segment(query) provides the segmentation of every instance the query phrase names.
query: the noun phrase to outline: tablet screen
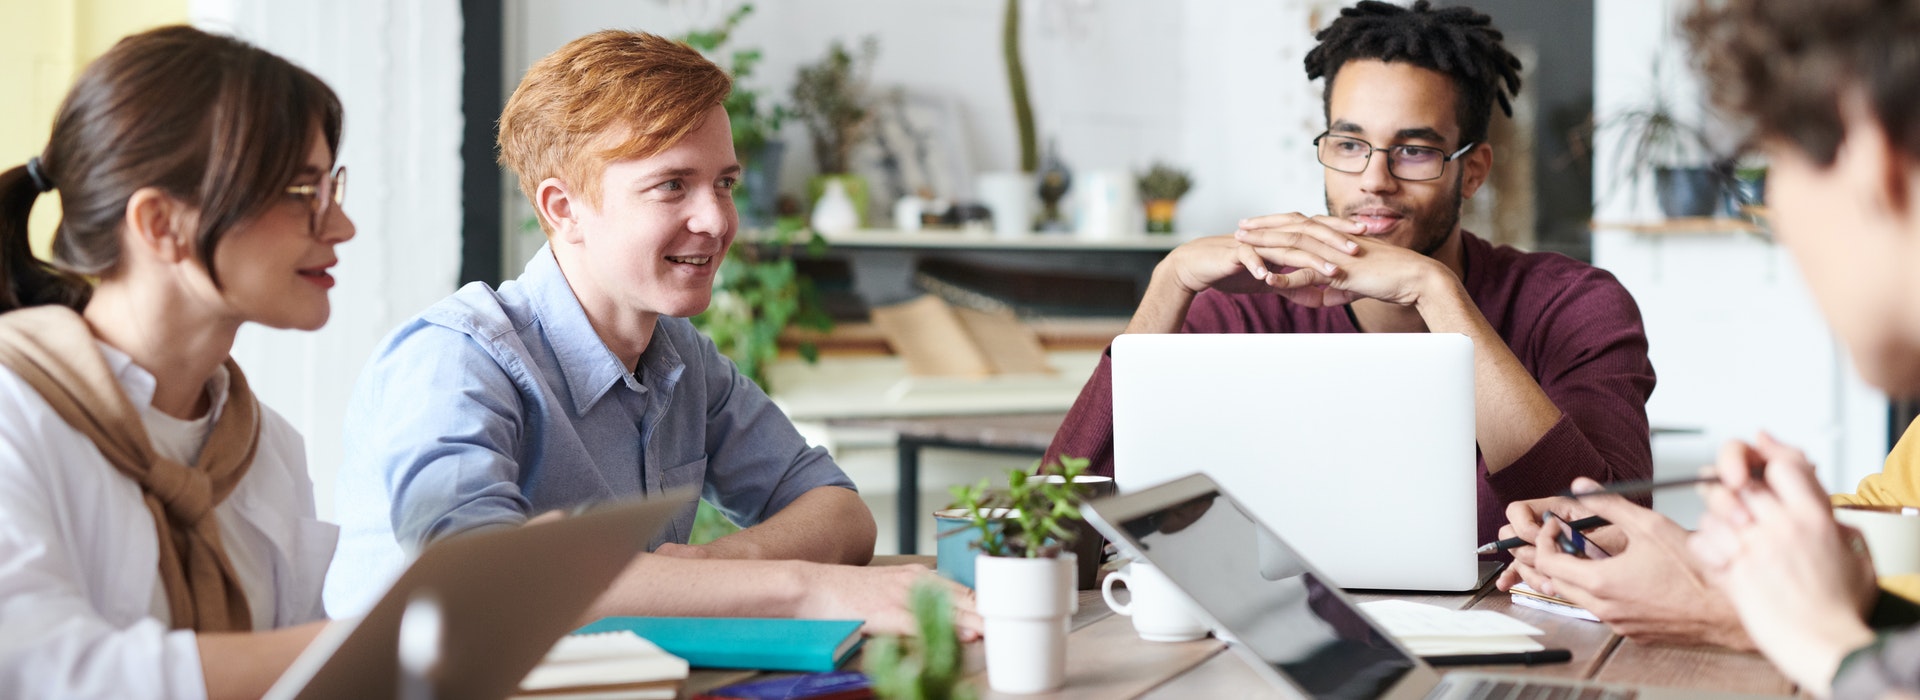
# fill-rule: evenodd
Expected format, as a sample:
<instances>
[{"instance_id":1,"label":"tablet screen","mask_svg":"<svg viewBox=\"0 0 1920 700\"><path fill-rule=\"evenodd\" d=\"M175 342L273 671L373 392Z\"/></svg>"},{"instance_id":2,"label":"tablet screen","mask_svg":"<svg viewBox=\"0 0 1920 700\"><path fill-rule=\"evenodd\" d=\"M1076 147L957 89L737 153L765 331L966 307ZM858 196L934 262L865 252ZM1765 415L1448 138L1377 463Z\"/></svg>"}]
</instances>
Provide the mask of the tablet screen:
<instances>
[{"instance_id":1,"label":"tablet screen","mask_svg":"<svg viewBox=\"0 0 1920 700\"><path fill-rule=\"evenodd\" d=\"M1296 552L1239 509L1239 505L1214 492L1123 523L1122 527L1147 557L1227 630L1232 637L1313 698L1373 698L1382 695L1417 663L1397 648L1325 580L1311 572Z\"/></svg>"}]
</instances>

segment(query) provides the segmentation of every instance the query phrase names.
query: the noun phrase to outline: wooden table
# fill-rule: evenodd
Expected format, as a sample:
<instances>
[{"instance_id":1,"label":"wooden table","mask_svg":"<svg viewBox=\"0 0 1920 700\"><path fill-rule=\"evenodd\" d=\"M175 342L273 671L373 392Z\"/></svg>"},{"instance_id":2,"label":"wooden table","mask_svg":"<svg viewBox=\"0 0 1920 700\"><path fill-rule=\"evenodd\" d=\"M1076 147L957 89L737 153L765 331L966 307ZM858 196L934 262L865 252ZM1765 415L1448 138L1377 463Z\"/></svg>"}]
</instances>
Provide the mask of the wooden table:
<instances>
[{"instance_id":1,"label":"wooden table","mask_svg":"<svg viewBox=\"0 0 1920 700\"><path fill-rule=\"evenodd\" d=\"M1054 695L1004 696L988 690L983 647L977 644L967 646L965 664L970 682L980 689L982 698L1151 698L1171 700L1194 698L1277 698L1285 696L1265 684L1245 662L1214 638L1182 643L1145 642L1135 634L1128 619L1111 613L1097 591L1082 591L1069 642L1066 686ZM1793 695L1794 686L1759 655L1719 649L1644 645L1615 636L1602 624L1564 617L1512 604L1508 595L1488 587L1477 593L1450 595L1357 593L1359 601L1394 598L1460 609L1491 610L1510 615L1547 632L1540 640L1550 648L1567 648L1574 654L1571 663L1538 666L1450 667L1442 671L1475 670L1675 688L1780 695ZM695 670L682 697L755 677L757 673ZM875 564L914 562L932 566L932 557L879 557Z\"/></svg>"}]
</instances>

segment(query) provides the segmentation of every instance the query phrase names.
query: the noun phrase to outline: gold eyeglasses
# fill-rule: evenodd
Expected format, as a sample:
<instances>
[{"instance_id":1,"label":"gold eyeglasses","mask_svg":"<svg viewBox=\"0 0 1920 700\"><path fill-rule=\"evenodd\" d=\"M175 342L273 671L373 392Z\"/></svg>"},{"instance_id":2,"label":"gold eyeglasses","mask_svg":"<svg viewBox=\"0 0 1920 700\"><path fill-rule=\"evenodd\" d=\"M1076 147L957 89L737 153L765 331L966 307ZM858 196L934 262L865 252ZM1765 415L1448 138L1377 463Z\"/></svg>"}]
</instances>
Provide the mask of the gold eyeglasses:
<instances>
[{"instance_id":1,"label":"gold eyeglasses","mask_svg":"<svg viewBox=\"0 0 1920 700\"><path fill-rule=\"evenodd\" d=\"M323 228L325 219L331 208L344 205L346 188L347 170L345 166L338 166L331 175L314 185L298 185L290 186L285 189L286 193L303 197L308 203L311 213L309 224L309 235L318 238Z\"/></svg>"}]
</instances>

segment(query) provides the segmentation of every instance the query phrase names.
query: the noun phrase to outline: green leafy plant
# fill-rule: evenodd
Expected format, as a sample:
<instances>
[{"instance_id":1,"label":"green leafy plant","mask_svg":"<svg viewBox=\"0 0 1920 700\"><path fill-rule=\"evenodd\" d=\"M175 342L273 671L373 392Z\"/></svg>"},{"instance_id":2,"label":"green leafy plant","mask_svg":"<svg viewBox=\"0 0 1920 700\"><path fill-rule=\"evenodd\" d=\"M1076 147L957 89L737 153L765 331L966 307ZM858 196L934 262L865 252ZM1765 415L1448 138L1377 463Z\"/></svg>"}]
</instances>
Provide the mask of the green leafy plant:
<instances>
[{"instance_id":1,"label":"green leafy plant","mask_svg":"<svg viewBox=\"0 0 1920 700\"><path fill-rule=\"evenodd\" d=\"M780 104L763 107L760 101L761 93L745 84L764 57L758 48L736 48L720 57L738 25L753 12L754 6L749 3L741 5L727 14L720 26L713 29L690 31L678 39L706 55L726 70L733 81L733 87L723 104L729 117L737 157L745 163L756 156L770 139L776 134L790 113Z\"/></svg>"},{"instance_id":2,"label":"green leafy plant","mask_svg":"<svg viewBox=\"0 0 1920 700\"><path fill-rule=\"evenodd\" d=\"M880 636L871 641L863 654L863 670L871 680L875 694L887 700L972 700L976 695L973 688L962 683L963 655L957 636L951 603L944 588L930 581L924 580L915 584L910 594L910 609L916 622L918 637Z\"/></svg>"},{"instance_id":3,"label":"green leafy plant","mask_svg":"<svg viewBox=\"0 0 1920 700\"><path fill-rule=\"evenodd\" d=\"M1188 172L1163 162L1154 162L1146 172L1136 174L1136 181L1142 198L1148 200L1177 200L1185 195L1191 188L1193 184Z\"/></svg>"},{"instance_id":4,"label":"green leafy plant","mask_svg":"<svg viewBox=\"0 0 1920 700\"><path fill-rule=\"evenodd\" d=\"M822 174L845 174L849 172L851 150L862 138L873 116L872 99L866 88L869 70L878 51L878 40L870 35L862 40L858 55L851 52L839 41L833 42L826 56L819 63L801 66L791 96L794 106L793 114L805 124L811 137L816 159Z\"/></svg>"},{"instance_id":5,"label":"green leafy plant","mask_svg":"<svg viewBox=\"0 0 1920 700\"><path fill-rule=\"evenodd\" d=\"M975 546L989 556L1036 558L1057 556L1069 547L1077 534L1065 523L1083 519L1078 506L1087 496L1087 488L1073 480L1087 472L1090 462L1085 458L1062 457L1057 466L1043 467L1035 465L1043 475L1032 475L1021 469L1010 469L1006 491L993 490L989 478L975 484L955 486L952 491L957 507L966 510L970 528L979 531L980 537ZM1046 474L1061 476L1059 482L1046 479Z\"/></svg>"},{"instance_id":6,"label":"green leafy plant","mask_svg":"<svg viewBox=\"0 0 1920 700\"><path fill-rule=\"evenodd\" d=\"M779 353L779 334L791 325L823 333L832 329L833 321L823 308L813 281L798 272L794 249L802 249L807 256L817 257L825 252L827 245L823 238L812 234L793 217L782 217L763 240L733 244L716 278L713 299L707 310L691 319L694 325L713 340L720 351L734 361L742 373L767 389L766 369ZM800 356L810 363L818 360L818 347L809 341L799 345Z\"/></svg>"}]
</instances>

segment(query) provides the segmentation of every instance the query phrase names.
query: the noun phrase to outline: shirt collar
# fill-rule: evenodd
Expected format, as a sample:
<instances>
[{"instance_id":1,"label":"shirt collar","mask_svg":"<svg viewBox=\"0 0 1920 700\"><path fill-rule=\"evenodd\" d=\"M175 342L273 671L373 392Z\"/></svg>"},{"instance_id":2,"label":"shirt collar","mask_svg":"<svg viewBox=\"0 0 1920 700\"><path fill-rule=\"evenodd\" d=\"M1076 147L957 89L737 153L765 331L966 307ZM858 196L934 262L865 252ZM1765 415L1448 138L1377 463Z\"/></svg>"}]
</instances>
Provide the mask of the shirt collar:
<instances>
[{"instance_id":1,"label":"shirt collar","mask_svg":"<svg viewBox=\"0 0 1920 700\"><path fill-rule=\"evenodd\" d=\"M142 411L150 410L157 383L153 374L133 361L130 355L104 342L96 340L96 344L108 366L133 406ZM210 397L209 415L216 420L228 397L230 377L224 363L216 368L205 387Z\"/></svg>"},{"instance_id":2,"label":"shirt collar","mask_svg":"<svg viewBox=\"0 0 1920 700\"><path fill-rule=\"evenodd\" d=\"M585 415L615 384L630 376L619 360L604 344L590 322L558 264L549 245L543 245L528 263L518 280L525 290L534 316L540 321L545 341L554 353L577 415Z\"/></svg>"},{"instance_id":3,"label":"shirt collar","mask_svg":"<svg viewBox=\"0 0 1920 700\"><path fill-rule=\"evenodd\" d=\"M545 340L555 355L569 392L576 415L585 415L619 383L641 394L647 393L647 384L662 389L678 378L682 359L663 330L664 323L656 323L651 341L638 363L647 380L643 385L604 343L592 325L555 259L549 245L543 245L518 278L526 293L533 315L541 321Z\"/></svg>"}]
</instances>

